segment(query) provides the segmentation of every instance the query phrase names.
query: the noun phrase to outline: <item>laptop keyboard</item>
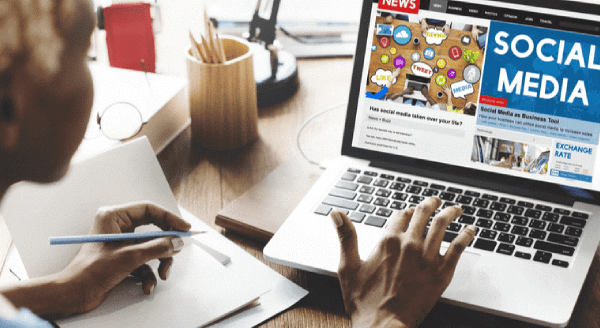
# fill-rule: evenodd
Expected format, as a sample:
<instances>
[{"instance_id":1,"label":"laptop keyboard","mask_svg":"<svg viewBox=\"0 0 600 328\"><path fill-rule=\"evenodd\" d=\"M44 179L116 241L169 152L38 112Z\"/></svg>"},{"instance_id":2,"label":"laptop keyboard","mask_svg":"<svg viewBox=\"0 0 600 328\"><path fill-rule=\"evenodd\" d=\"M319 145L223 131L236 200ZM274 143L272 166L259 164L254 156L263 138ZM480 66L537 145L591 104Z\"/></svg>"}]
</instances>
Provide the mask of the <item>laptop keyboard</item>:
<instances>
[{"instance_id":1,"label":"laptop keyboard","mask_svg":"<svg viewBox=\"0 0 600 328\"><path fill-rule=\"evenodd\" d=\"M575 211L565 208L555 207L463 188L450 187L445 184L411 179L401 176L349 168L316 208L314 213L326 216L334 209L345 212L354 223L383 228L395 211L415 206L427 197L436 196L442 200L442 208L457 205L462 207L464 214L449 225L443 240L450 243L458 234L464 226L472 224L477 227L476 236L469 247L513 257L567 268L575 252L590 214Z\"/></svg>"}]
</instances>

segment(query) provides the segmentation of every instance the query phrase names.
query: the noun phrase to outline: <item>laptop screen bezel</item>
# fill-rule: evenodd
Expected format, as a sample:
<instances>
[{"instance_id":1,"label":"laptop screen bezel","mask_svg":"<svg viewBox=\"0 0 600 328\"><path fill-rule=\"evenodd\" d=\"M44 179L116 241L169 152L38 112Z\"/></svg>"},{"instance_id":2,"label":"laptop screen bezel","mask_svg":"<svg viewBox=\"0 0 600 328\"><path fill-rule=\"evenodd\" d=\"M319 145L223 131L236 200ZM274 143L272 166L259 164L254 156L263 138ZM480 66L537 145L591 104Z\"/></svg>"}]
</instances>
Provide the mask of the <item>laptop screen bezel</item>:
<instances>
[{"instance_id":1,"label":"laptop screen bezel","mask_svg":"<svg viewBox=\"0 0 600 328\"><path fill-rule=\"evenodd\" d=\"M595 204L600 204L600 191L579 188L506 175L481 170L429 161L400 155L395 155L356 147L352 145L357 114L361 83L364 83L363 74L364 56L366 55L367 43L370 39L368 34L372 11L377 1L369 0L363 0L356 50L354 58L352 78L342 145L342 155L370 161L372 165L385 167L409 173L417 172L437 179L441 176L450 181L487 189L492 185L495 190L522 196L571 205L575 200ZM421 1L421 9L425 9Z\"/></svg>"}]
</instances>

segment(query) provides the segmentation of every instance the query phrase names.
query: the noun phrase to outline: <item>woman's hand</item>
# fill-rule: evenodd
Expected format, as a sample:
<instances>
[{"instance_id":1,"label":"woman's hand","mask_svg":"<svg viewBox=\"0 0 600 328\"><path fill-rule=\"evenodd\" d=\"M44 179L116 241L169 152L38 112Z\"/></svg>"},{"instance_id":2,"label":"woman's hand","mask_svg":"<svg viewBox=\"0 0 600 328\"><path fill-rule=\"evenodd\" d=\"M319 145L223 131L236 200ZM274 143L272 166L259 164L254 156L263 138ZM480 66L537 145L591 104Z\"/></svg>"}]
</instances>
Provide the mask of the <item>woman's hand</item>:
<instances>
[{"instance_id":1,"label":"woman's hand","mask_svg":"<svg viewBox=\"0 0 600 328\"><path fill-rule=\"evenodd\" d=\"M182 250L183 242L181 238L173 237L153 239L143 242L97 243L84 244L79 250L70 264L60 274L80 300L81 307L74 312L87 312L92 310L102 303L113 288L129 275L137 276L141 281L143 290L146 295L152 292L158 281L153 270L145 263L156 258L160 261L158 272L161 279L166 280L173 262L172 256ZM157 205L147 202L140 202L111 207L104 207L99 209L89 234L103 234L129 232L133 232L136 227L152 224L166 231L171 230L186 231L191 228L190 224L171 212Z\"/></svg>"},{"instance_id":2,"label":"woman's hand","mask_svg":"<svg viewBox=\"0 0 600 328\"><path fill-rule=\"evenodd\" d=\"M448 207L435 215L426 237L425 232L430 218L441 204L441 200L436 197L426 199L416 207L399 212L395 217L391 218L384 236L375 250L365 262L361 260L358 253L357 235L353 224L345 214L335 211L331 215L338 232L341 245L340 263L338 272L346 311L350 315L354 327L416 327L431 310L449 284L460 256L475 234L475 228L470 226L462 230L450 245L444 256L439 254L446 227L463 212L459 206Z\"/></svg>"}]
</instances>

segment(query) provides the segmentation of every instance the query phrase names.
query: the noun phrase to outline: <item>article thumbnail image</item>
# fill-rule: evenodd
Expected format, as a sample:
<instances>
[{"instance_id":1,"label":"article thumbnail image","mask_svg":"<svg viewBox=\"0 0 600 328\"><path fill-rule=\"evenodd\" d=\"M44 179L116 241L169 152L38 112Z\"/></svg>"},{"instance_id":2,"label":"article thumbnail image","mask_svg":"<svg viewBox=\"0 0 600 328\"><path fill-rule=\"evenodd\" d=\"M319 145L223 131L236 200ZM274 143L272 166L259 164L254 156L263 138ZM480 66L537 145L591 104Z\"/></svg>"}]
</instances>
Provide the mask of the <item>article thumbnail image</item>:
<instances>
[{"instance_id":1,"label":"article thumbnail image","mask_svg":"<svg viewBox=\"0 0 600 328\"><path fill-rule=\"evenodd\" d=\"M471 115L475 115L488 31L487 27L461 24L415 16L401 15L392 15L388 13L379 12L375 22L369 69L369 76L366 89L368 98L392 101L414 106L449 111Z\"/></svg>"},{"instance_id":2,"label":"article thumbnail image","mask_svg":"<svg viewBox=\"0 0 600 328\"><path fill-rule=\"evenodd\" d=\"M537 145L480 136L475 136L473 142L473 147L471 161L481 163L492 166L536 174L547 174L549 162L550 150L551 149Z\"/></svg>"}]
</instances>

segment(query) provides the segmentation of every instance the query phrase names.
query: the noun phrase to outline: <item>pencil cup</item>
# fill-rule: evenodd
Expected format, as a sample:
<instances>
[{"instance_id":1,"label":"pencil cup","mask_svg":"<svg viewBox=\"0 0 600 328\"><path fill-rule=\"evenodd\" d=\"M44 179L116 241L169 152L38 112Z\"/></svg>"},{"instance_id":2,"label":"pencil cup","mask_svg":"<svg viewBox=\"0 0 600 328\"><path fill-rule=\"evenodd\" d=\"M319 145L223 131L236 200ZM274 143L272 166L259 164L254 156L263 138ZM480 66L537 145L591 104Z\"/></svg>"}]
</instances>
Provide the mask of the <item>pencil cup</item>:
<instances>
[{"instance_id":1,"label":"pencil cup","mask_svg":"<svg viewBox=\"0 0 600 328\"><path fill-rule=\"evenodd\" d=\"M221 151L231 150L245 146L255 140L258 136L258 128L257 124L258 116L256 92L256 84L254 76L252 51L248 43L244 39L228 36L222 36L221 39L227 60L221 64L200 62L193 56L190 48L186 54L186 58L188 73L189 93L192 139L195 144L205 149Z\"/></svg>"}]
</instances>

